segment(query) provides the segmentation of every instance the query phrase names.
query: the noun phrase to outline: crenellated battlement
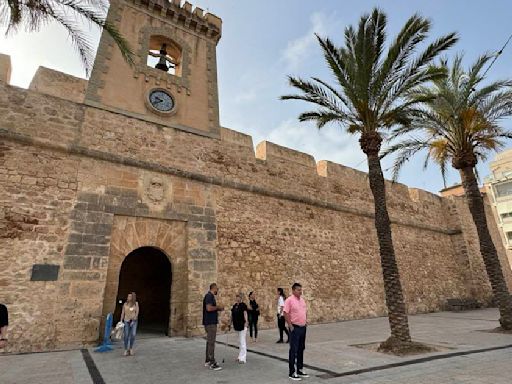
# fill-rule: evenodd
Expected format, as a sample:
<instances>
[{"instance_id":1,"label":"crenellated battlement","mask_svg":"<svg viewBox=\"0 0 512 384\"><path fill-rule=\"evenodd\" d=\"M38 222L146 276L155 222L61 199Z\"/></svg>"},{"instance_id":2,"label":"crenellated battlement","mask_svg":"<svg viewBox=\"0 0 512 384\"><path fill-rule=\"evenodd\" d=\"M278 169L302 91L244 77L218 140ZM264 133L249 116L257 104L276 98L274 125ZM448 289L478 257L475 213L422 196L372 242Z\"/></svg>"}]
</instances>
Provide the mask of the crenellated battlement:
<instances>
[{"instance_id":1,"label":"crenellated battlement","mask_svg":"<svg viewBox=\"0 0 512 384\"><path fill-rule=\"evenodd\" d=\"M0 53L0 81L2 81L8 84L10 82L11 70L11 63L10 56L3 54Z\"/></svg>"},{"instance_id":2,"label":"crenellated battlement","mask_svg":"<svg viewBox=\"0 0 512 384\"><path fill-rule=\"evenodd\" d=\"M214 40L217 42L221 37L222 25L222 19L211 13L207 13L201 8L193 5L187 1L175 0L125 0L128 2L162 17L172 20L174 23L183 25L185 27Z\"/></svg>"},{"instance_id":3,"label":"crenellated battlement","mask_svg":"<svg viewBox=\"0 0 512 384\"><path fill-rule=\"evenodd\" d=\"M250 135L223 127L220 131L220 145L226 154L232 158L234 162L240 161L257 162L271 171L279 168L281 178L293 179L300 175L302 180L297 180L297 185L302 183L309 185L314 183L317 176L330 182L349 181L349 183L343 182L345 189L358 189L369 194L368 173L344 165L325 160L316 161L312 155L267 141L263 141L254 146L253 139ZM29 90L36 94L42 94L57 97L69 102L70 112L75 103L82 104L82 94L86 81L57 71L41 67L36 73ZM399 200L414 203L425 202L435 204L440 204L442 197L424 190L409 187L403 184L386 180L386 187L390 196ZM9 56L5 56L5 61Z\"/></svg>"},{"instance_id":4,"label":"crenellated battlement","mask_svg":"<svg viewBox=\"0 0 512 384\"><path fill-rule=\"evenodd\" d=\"M272 163L276 161L285 161L293 163L293 164L307 167L312 170L316 170L316 165L314 157L308 154L295 150L267 141L261 141L256 147L256 158L262 160Z\"/></svg>"}]
</instances>

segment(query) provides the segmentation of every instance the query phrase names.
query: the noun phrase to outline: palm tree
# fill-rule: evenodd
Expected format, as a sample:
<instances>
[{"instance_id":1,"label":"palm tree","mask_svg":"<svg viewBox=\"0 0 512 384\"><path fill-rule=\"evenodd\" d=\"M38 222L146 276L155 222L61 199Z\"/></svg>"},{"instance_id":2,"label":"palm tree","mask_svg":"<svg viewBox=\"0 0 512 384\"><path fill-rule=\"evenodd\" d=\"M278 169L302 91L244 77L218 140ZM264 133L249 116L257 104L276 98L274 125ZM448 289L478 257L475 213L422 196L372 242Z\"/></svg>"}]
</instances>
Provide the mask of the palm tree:
<instances>
[{"instance_id":1,"label":"palm tree","mask_svg":"<svg viewBox=\"0 0 512 384\"><path fill-rule=\"evenodd\" d=\"M84 31L80 28L80 24L85 21L91 24L104 29L114 40L126 62L131 65L133 64L133 53L129 44L121 35L117 29L107 18L109 4L108 0L0 0L0 26L6 27L6 34L15 33L21 26L25 26L26 30L30 32L39 31L42 26L54 21L63 26L69 34L70 38L80 57L88 77L94 61L94 50Z\"/></svg>"},{"instance_id":2,"label":"palm tree","mask_svg":"<svg viewBox=\"0 0 512 384\"><path fill-rule=\"evenodd\" d=\"M503 147L505 139L512 138L512 133L499 125L501 120L512 115L512 80L497 81L481 87L484 76L481 71L493 56L483 55L466 72L463 68L461 56L456 56L450 68L447 59L441 60L440 67L449 73L448 77L434 80L431 87L423 87L410 94L413 99L422 98L426 100L423 107L418 109L413 122L410 126L396 129L390 137L397 139L402 135L410 135L386 150L384 154L397 153L393 167L393 177L395 181L403 164L413 155L423 150L427 151L424 167L431 160L439 166L444 180L447 166L451 162L452 167L459 171L471 215L477 230L480 248L493 293L500 310L500 322L503 329L512 329L512 303L503 274L495 246L489 232L484 207L483 199L478 186L475 167L479 160L485 160L488 153Z\"/></svg>"},{"instance_id":3,"label":"palm tree","mask_svg":"<svg viewBox=\"0 0 512 384\"><path fill-rule=\"evenodd\" d=\"M411 343L407 314L392 240L392 236L385 195L385 185L379 155L384 131L395 126L407 126L410 122L410 114L419 100L404 99L410 92L426 82L446 76L443 70L429 65L439 54L453 45L457 40L456 34L452 33L440 38L415 55L427 37L431 27L430 21L418 15L412 16L405 24L385 53L387 16L380 10L375 8L371 14L362 15L357 28L350 26L345 29L345 46L337 47L327 38L317 37L328 65L334 76L335 84L331 85L315 76L311 81L289 76L290 84L302 92L297 95L281 96L285 100L292 99L305 101L319 106L317 110L301 113L299 121L314 121L320 129L330 122L347 128L349 133L360 135L360 145L368 160L370 187L374 198L375 212L375 224L378 240L391 335L387 341L381 344L381 349L397 349Z\"/></svg>"}]
</instances>

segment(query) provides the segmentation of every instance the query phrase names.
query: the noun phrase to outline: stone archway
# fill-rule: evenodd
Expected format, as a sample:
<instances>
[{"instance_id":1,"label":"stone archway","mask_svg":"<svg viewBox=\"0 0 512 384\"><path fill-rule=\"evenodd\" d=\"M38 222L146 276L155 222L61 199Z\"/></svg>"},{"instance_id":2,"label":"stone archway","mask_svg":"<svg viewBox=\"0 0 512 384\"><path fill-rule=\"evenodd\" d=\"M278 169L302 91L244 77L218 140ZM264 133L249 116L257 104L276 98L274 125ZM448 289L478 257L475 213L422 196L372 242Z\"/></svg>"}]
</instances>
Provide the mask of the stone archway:
<instances>
[{"instance_id":1,"label":"stone archway","mask_svg":"<svg viewBox=\"0 0 512 384\"><path fill-rule=\"evenodd\" d=\"M122 304L129 293L136 292L140 312L139 313L138 330L153 334L168 334L170 318L170 300L172 285L172 269L168 256L158 249L153 247L143 247L135 250L128 254L121 265L119 277L119 283L114 314L114 323L120 320Z\"/></svg>"},{"instance_id":2,"label":"stone archway","mask_svg":"<svg viewBox=\"0 0 512 384\"><path fill-rule=\"evenodd\" d=\"M169 320L169 328L167 332L169 336L186 335L186 322L188 275L186 245L186 222L136 217L115 216L113 226L102 314L104 319L109 312L114 313L116 306L116 301L119 288L119 282L121 267L127 256L136 250L146 247L150 247L162 252L169 260L172 272L172 287L170 291Z\"/></svg>"}]
</instances>

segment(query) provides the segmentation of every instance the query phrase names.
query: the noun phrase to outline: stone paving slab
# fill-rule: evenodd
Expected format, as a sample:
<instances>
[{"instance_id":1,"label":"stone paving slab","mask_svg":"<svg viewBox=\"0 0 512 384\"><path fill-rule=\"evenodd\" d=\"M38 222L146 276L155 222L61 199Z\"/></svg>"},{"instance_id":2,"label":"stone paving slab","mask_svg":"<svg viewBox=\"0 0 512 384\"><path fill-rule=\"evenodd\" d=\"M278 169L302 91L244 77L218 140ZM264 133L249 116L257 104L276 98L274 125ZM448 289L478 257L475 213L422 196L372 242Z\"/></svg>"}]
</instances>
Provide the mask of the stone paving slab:
<instances>
[{"instance_id":1,"label":"stone paving slab","mask_svg":"<svg viewBox=\"0 0 512 384\"><path fill-rule=\"evenodd\" d=\"M453 384L510 383L512 347L480 353L471 353L476 349L502 347L512 344L512 335L481 332L498 326L496 309L488 309L468 312L418 315L410 317L411 332L416 340L452 348L449 352L466 352L470 354L391 368L371 370L389 364L409 362L420 357L446 355L441 353L409 357L400 357L382 354L351 346L357 344L381 341L390 333L386 318L369 319L310 326L308 331L305 363L317 368L308 370L312 376L303 382L330 384L383 384L387 383L406 384ZM114 352L100 354L89 350L105 384L184 383L216 383L220 384L237 383L286 383L291 382L287 377L287 360L288 344L275 344L278 335L277 330L260 331L259 343L249 342L248 362L244 366L236 363L237 350L219 343L216 348L217 361L225 360L223 371L213 372L204 367L205 341L201 338L190 338L142 337L137 340L135 357L123 357L121 343L116 343ZM0 356L0 384L51 384L59 383L99 384L92 380L80 351L61 352ZM226 342L226 335L221 333L218 337L218 342ZM228 336L228 343L236 343L235 334ZM370 372L354 374L359 369L370 369Z\"/></svg>"},{"instance_id":2,"label":"stone paving slab","mask_svg":"<svg viewBox=\"0 0 512 384\"><path fill-rule=\"evenodd\" d=\"M419 356L401 357L374 352L352 346L358 344L363 344L383 341L389 336L389 327L387 318L374 318L318 325L308 327L306 356L305 361L311 365L333 371L342 372L407 361L417 359ZM419 357L442 355L447 353L500 346L512 344L512 335L506 334L483 332L491 330L499 326L497 309L484 309L475 311L454 313L448 312L410 316L409 318L411 333L414 340L451 349L446 351L423 354ZM277 338L277 331L262 331L260 343L249 343L247 348L285 358L287 358L288 349L286 345L274 345Z\"/></svg>"},{"instance_id":3,"label":"stone paving slab","mask_svg":"<svg viewBox=\"0 0 512 384\"><path fill-rule=\"evenodd\" d=\"M70 351L41 353L35 353L29 354L0 356L0 384L93 384L81 354L79 350Z\"/></svg>"}]
</instances>

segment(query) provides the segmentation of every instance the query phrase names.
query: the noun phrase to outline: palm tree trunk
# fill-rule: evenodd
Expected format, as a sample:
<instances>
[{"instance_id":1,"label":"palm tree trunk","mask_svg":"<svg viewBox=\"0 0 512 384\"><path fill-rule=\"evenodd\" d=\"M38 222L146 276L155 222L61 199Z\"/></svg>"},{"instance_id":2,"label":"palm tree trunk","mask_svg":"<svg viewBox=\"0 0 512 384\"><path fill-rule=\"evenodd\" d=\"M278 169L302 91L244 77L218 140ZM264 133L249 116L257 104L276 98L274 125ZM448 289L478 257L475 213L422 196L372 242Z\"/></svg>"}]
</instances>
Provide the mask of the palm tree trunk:
<instances>
[{"instance_id":1,"label":"palm tree trunk","mask_svg":"<svg viewBox=\"0 0 512 384\"><path fill-rule=\"evenodd\" d=\"M468 205L478 234L480 249L481 254L483 258L487 274L491 284L492 290L500 312L500 323L503 329L509 330L512 329L512 299L508 291L497 252L489 232L484 206L483 199L479 190L473 167L465 167L459 170Z\"/></svg>"},{"instance_id":2,"label":"palm tree trunk","mask_svg":"<svg viewBox=\"0 0 512 384\"><path fill-rule=\"evenodd\" d=\"M382 140L378 134L363 134L360 141L362 149L367 154L369 171L369 181L371 190L374 198L375 212L375 224L379 245L384 284L386 303L388 310L388 318L391 330L391 336L390 341L411 342L410 332L399 272L392 241L391 225L387 208L385 190L385 184L379 157L380 144Z\"/></svg>"}]
</instances>

